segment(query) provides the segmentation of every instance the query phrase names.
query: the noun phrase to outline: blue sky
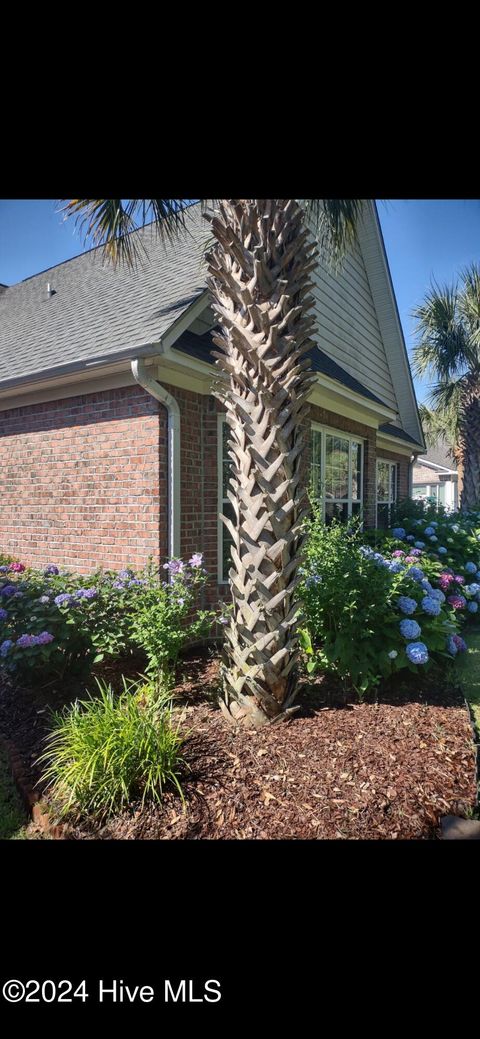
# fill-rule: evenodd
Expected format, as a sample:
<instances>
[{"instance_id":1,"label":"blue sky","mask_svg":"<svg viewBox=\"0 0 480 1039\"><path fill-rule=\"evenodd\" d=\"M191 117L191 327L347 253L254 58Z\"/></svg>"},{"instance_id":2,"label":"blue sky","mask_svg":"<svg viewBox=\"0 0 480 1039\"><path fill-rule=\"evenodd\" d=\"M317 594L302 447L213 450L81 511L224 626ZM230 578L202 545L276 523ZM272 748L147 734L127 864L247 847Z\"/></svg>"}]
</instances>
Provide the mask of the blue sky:
<instances>
[{"instance_id":1,"label":"blue sky","mask_svg":"<svg viewBox=\"0 0 480 1039\"><path fill-rule=\"evenodd\" d=\"M411 316L412 308L421 302L433 276L439 282L454 280L463 265L480 260L480 200L391 200L378 203L378 211L407 347L414 343L414 322ZM55 200L0 200L0 283L12 284L57 264L83 251L82 241L72 219L64 221ZM425 397L425 387L417 382L416 389L420 401Z\"/></svg>"}]
</instances>

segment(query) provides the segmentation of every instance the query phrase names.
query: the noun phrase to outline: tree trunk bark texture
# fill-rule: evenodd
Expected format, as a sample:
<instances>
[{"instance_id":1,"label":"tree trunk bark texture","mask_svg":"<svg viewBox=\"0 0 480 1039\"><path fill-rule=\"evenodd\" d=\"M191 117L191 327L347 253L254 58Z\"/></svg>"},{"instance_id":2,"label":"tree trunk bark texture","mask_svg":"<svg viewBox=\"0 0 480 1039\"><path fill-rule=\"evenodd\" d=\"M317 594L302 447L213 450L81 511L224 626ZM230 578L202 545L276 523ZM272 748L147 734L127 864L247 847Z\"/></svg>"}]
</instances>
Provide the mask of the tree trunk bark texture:
<instances>
[{"instance_id":1,"label":"tree trunk bark texture","mask_svg":"<svg viewBox=\"0 0 480 1039\"><path fill-rule=\"evenodd\" d=\"M303 223L303 212L294 200L221 200L217 210L209 216L217 243L208 255L208 284L220 331L214 336L218 373L216 394L224 403L229 431L229 455L232 461L229 495L236 521L221 517L232 538L230 580L233 603L232 618L226 630L222 709L231 721L257 727L275 719L290 708L296 692L298 655L296 590L303 538L302 525L306 514L305 465L307 398L315 379L307 353L313 345L310 335L314 324L310 275L315 265L316 250Z\"/></svg>"}]
</instances>

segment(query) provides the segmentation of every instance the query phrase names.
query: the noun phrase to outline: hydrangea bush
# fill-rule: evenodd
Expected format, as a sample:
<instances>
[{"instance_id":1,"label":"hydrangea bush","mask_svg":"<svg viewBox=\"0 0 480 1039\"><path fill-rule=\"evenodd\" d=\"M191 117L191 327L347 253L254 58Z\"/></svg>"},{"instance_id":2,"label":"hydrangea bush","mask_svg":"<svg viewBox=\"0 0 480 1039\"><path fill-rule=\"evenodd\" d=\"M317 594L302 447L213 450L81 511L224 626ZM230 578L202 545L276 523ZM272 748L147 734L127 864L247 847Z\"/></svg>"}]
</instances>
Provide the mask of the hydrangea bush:
<instances>
[{"instance_id":1,"label":"hydrangea bush","mask_svg":"<svg viewBox=\"0 0 480 1039\"><path fill-rule=\"evenodd\" d=\"M87 675L93 664L104 659L140 649L146 653L149 670L163 670L176 661L179 649L187 638L206 630L214 614L198 610L199 594L207 578L200 554L196 554L186 563L174 559L159 570L150 563L141 573L126 568L120 571L97 571L86 577L59 570L53 563L40 570L26 569L22 563L12 562L0 565L0 666L24 679L39 682L72 674Z\"/></svg>"},{"instance_id":2,"label":"hydrangea bush","mask_svg":"<svg viewBox=\"0 0 480 1039\"><path fill-rule=\"evenodd\" d=\"M459 625L456 612L447 604L445 594L431 582L423 565L422 550L408 556L408 550L396 548L392 553L380 552L363 543L364 536L358 529L348 531L340 524L325 526L315 514L310 522L303 579L300 590L305 622L301 636L309 673L329 669L350 682L361 695L385 678L402 669L417 672L451 658L452 639L458 635Z\"/></svg>"}]
</instances>

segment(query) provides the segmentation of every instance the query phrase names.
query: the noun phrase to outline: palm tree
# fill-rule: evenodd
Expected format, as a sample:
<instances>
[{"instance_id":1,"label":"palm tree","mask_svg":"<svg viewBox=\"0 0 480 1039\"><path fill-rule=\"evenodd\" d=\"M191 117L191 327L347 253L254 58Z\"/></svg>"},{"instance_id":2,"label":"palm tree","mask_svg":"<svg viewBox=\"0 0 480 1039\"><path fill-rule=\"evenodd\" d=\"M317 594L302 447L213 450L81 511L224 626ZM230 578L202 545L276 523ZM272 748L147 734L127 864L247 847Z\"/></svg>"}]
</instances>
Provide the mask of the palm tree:
<instances>
[{"instance_id":1,"label":"palm tree","mask_svg":"<svg viewBox=\"0 0 480 1039\"><path fill-rule=\"evenodd\" d=\"M419 340L413 351L413 365L415 374L420 377L427 376L435 382L430 390L429 407L422 410L425 430L431 441L442 435L453 445L453 454L458 466L462 510L477 507L480 501L480 267L473 263L461 272L461 284L441 287L434 283L421 305L414 310Z\"/></svg>"},{"instance_id":2,"label":"palm tree","mask_svg":"<svg viewBox=\"0 0 480 1039\"><path fill-rule=\"evenodd\" d=\"M216 393L225 405L230 434L229 446L232 463L229 495L236 521L221 517L232 535L230 581L233 603L232 617L226 632L222 709L229 719L258 727L291 712L296 690L298 657L296 588L305 513L305 453L307 398L315 377L305 356L312 346L311 334L314 324L310 275L316 263L317 243L335 263L354 238L362 200L312 200L302 205L291 199L243 200L201 201L213 233L212 246L206 255L211 302L220 329L214 336L218 373ZM65 211L80 219L85 234L103 247L110 260L135 263L140 244L129 232L152 216L160 233L170 240L188 231L189 209L172 200L69 200ZM305 223L307 215L318 241L314 244Z\"/></svg>"}]
</instances>

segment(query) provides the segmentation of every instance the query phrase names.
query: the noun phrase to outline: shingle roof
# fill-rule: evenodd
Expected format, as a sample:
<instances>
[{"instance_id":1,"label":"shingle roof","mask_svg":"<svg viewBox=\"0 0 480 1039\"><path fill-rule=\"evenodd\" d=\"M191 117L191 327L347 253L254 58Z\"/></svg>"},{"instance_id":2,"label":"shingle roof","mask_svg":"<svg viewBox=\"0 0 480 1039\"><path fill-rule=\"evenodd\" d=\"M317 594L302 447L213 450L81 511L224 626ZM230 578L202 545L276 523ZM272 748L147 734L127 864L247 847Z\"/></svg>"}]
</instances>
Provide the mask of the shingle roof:
<instances>
[{"instance_id":1,"label":"shingle roof","mask_svg":"<svg viewBox=\"0 0 480 1039\"><path fill-rule=\"evenodd\" d=\"M388 423L386 423L379 426L379 432L382 432L389 436L393 436L411 443L417 447L420 446L418 441L414 439L411 435L401 428Z\"/></svg>"},{"instance_id":2,"label":"shingle roof","mask_svg":"<svg viewBox=\"0 0 480 1039\"><path fill-rule=\"evenodd\" d=\"M367 399L386 407L383 402L329 357L316 345L306 356L310 357L313 370L325 375ZM211 355L211 350L215 349L211 339L211 332L207 332L200 335L195 334L187 330L175 342L172 348L208 363L213 363L214 359Z\"/></svg>"},{"instance_id":3,"label":"shingle roof","mask_svg":"<svg viewBox=\"0 0 480 1039\"><path fill-rule=\"evenodd\" d=\"M201 268L203 241L211 233L201 217L199 206L192 206L188 223L192 235L165 247L154 233L152 224L134 233L145 245L149 257L135 270L103 264L101 248L92 250L0 291L0 383L15 377L34 375L58 365L101 357L156 341L205 288L205 275ZM47 294L48 281L56 293L49 298Z\"/></svg>"},{"instance_id":4,"label":"shingle roof","mask_svg":"<svg viewBox=\"0 0 480 1039\"><path fill-rule=\"evenodd\" d=\"M436 447L429 448L423 453L422 458L435 464L440 465L450 470L457 471L457 466L450 452L452 450L449 444L445 440L439 441Z\"/></svg>"}]
</instances>

